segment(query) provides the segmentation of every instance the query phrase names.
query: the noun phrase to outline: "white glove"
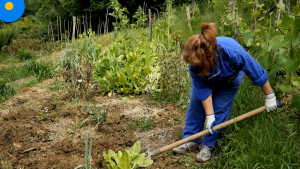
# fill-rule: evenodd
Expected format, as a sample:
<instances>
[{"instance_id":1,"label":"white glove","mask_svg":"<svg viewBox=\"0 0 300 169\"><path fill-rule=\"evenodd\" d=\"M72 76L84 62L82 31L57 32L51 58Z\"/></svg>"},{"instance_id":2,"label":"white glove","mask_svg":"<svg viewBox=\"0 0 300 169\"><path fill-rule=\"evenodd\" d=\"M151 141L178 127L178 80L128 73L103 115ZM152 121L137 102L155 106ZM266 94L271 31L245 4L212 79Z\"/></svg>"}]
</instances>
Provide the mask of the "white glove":
<instances>
[{"instance_id":1,"label":"white glove","mask_svg":"<svg viewBox=\"0 0 300 169\"><path fill-rule=\"evenodd\" d=\"M265 103L266 111L269 112L277 109L277 104L276 97L274 93L272 93L265 96Z\"/></svg>"},{"instance_id":2,"label":"white glove","mask_svg":"<svg viewBox=\"0 0 300 169\"><path fill-rule=\"evenodd\" d=\"M215 124L215 115L213 114L209 115L206 115L206 129L208 129L211 134L214 134L213 127Z\"/></svg>"}]
</instances>

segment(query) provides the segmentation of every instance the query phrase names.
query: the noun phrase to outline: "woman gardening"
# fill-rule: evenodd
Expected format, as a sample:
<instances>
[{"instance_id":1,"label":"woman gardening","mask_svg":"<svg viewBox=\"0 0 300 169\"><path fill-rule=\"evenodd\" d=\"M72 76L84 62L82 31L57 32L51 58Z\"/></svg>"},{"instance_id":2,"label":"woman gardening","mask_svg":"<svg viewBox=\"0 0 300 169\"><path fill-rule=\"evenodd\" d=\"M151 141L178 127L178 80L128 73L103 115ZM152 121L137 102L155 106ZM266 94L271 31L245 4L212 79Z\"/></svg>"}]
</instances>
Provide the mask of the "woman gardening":
<instances>
[{"instance_id":1,"label":"woman gardening","mask_svg":"<svg viewBox=\"0 0 300 169\"><path fill-rule=\"evenodd\" d=\"M215 144L220 133L212 130L213 126L227 121L230 114L234 98L242 82L244 73L250 78L255 86L260 86L260 87L265 95L265 102L266 112L274 111L277 107L276 97L269 83L267 73L243 48L238 42L231 38L227 37L216 37L217 33L214 23L203 23L201 26L201 33L194 35L187 41L183 54L183 58L186 63L189 64L189 72L192 79L192 85L189 108L188 107L183 137L184 138L188 137L202 131L206 117L206 129L209 129L210 134L205 136L200 147L200 151L197 156L197 161L206 161L211 159L211 151ZM199 145L199 139L197 139L192 142L189 142L173 149L173 153L184 153L190 150L198 149Z\"/></svg>"}]
</instances>

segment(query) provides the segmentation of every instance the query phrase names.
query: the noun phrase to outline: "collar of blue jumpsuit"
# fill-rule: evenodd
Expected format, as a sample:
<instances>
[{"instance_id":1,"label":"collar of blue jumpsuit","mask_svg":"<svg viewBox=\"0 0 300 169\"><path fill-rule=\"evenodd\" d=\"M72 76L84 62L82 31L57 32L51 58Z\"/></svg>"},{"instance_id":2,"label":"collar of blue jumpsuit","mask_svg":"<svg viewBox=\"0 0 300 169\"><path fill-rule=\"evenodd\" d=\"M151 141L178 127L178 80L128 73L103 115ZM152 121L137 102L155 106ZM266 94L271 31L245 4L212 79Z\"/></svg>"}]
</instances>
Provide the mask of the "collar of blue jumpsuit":
<instances>
[{"instance_id":1,"label":"collar of blue jumpsuit","mask_svg":"<svg viewBox=\"0 0 300 169\"><path fill-rule=\"evenodd\" d=\"M200 70L196 67L198 66L191 66L191 68L190 68L193 73L197 76L201 78L204 78L205 80L209 80L213 78L218 76L220 73L220 69L219 65L215 67L213 71L212 71L206 76L202 76L198 74L200 74Z\"/></svg>"}]
</instances>

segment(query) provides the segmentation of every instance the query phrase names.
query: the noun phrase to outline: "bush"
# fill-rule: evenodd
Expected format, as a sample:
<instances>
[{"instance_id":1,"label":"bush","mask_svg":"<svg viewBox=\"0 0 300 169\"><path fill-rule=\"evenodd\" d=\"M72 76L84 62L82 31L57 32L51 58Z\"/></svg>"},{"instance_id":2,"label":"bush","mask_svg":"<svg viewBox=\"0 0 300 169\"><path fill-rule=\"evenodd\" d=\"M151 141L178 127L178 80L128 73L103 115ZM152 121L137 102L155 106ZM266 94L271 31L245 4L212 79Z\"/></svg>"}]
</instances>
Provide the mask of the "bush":
<instances>
[{"instance_id":1,"label":"bush","mask_svg":"<svg viewBox=\"0 0 300 169\"><path fill-rule=\"evenodd\" d=\"M46 79L52 78L53 77L55 73L54 68L55 70L55 66L51 63L53 62L37 62L33 60L29 60L31 61L26 62L24 66L24 68L32 73L37 79L39 81Z\"/></svg>"},{"instance_id":2,"label":"bush","mask_svg":"<svg viewBox=\"0 0 300 169\"><path fill-rule=\"evenodd\" d=\"M8 45L12 42L13 39L17 38L18 34L18 30L13 27L5 25L4 25L2 29L0 29L0 50L3 46Z\"/></svg>"},{"instance_id":3,"label":"bush","mask_svg":"<svg viewBox=\"0 0 300 169\"><path fill-rule=\"evenodd\" d=\"M5 101L15 94L15 90L10 86L6 86L5 83L5 82L0 81L0 103L4 102Z\"/></svg>"},{"instance_id":4,"label":"bush","mask_svg":"<svg viewBox=\"0 0 300 169\"><path fill-rule=\"evenodd\" d=\"M28 39L29 40L20 39L16 39L18 40L13 40L11 44L3 47L2 49L3 53L8 54L6 55L13 54L17 54L20 48L24 48L29 49L35 52L45 51L47 52L51 52L52 48L53 50L54 43L46 43L42 40Z\"/></svg>"},{"instance_id":5,"label":"bush","mask_svg":"<svg viewBox=\"0 0 300 169\"><path fill-rule=\"evenodd\" d=\"M24 60L28 60L33 58L32 52L28 49L24 48L20 48L22 49L19 49L17 54L17 58L23 61Z\"/></svg>"}]
</instances>

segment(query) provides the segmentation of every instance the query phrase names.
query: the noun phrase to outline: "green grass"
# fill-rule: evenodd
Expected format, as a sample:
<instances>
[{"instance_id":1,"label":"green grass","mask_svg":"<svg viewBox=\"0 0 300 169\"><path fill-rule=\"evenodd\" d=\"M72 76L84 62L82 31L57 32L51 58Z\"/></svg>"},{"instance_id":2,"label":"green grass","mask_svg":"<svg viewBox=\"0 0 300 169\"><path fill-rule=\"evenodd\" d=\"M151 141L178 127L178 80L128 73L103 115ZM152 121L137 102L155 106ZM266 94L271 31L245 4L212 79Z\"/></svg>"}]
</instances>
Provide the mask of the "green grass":
<instances>
[{"instance_id":1,"label":"green grass","mask_svg":"<svg viewBox=\"0 0 300 169\"><path fill-rule=\"evenodd\" d=\"M231 125L223 130L220 138L217 143L216 155L211 162L211 165L216 168L300 168L300 155L299 130L295 129L297 125L294 119L289 119L289 117L279 109L279 111L269 112L271 113L264 112L237 123L236 125ZM259 87L253 87L251 81L246 77L235 99L230 118L236 117L243 114L260 107L264 105L264 95Z\"/></svg>"},{"instance_id":2,"label":"green grass","mask_svg":"<svg viewBox=\"0 0 300 169\"><path fill-rule=\"evenodd\" d=\"M55 73L54 69L54 65L50 62L37 62L33 60L29 60L17 66L13 66L5 67L0 68L0 103L4 102L17 93L14 88L6 85L4 84L32 76L35 76L35 79L27 83L21 85L17 90L19 90L25 87L29 87L34 85L43 80L46 79L53 77Z\"/></svg>"}]
</instances>

